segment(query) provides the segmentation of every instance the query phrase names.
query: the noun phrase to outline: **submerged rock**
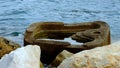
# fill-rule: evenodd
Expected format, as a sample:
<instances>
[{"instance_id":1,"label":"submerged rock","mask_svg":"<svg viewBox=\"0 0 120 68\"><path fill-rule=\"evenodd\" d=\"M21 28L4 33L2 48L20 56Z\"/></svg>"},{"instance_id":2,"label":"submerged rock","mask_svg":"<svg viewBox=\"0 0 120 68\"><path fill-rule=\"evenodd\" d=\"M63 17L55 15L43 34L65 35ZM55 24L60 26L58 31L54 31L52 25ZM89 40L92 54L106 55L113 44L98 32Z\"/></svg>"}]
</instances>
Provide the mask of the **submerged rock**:
<instances>
[{"instance_id":1,"label":"submerged rock","mask_svg":"<svg viewBox=\"0 0 120 68\"><path fill-rule=\"evenodd\" d=\"M40 68L40 47L35 45L35 46L28 45L28 46L17 49L14 51L13 51L9 54L7 54L1 58L0 63L0 68Z\"/></svg>"},{"instance_id":2,"label":"submerged rock","mask_svg":"<svg viewBox=\"0 0 120 68\"><path fill-rule=\"evenodd\" d=\"M120 68L120 40L119 42L112 44L108 46L98 47L94 49L88 50L83 51L76 54L75 54L69 58L65 59L58 67L59 68Z\"/></svg>"},{"instance_id":3,"label":"submerged rock","mask_svg":"<svg viewBox=\"0 0 120 68\"><path fill-rule=\"evenodd\" d=\"M11 42L11 41L6 39L2 37L0 37L0 59L3 55L7 54L12 51L20 47L20 45L16 44L17 43Z\"/></svg>"}]
</instances>

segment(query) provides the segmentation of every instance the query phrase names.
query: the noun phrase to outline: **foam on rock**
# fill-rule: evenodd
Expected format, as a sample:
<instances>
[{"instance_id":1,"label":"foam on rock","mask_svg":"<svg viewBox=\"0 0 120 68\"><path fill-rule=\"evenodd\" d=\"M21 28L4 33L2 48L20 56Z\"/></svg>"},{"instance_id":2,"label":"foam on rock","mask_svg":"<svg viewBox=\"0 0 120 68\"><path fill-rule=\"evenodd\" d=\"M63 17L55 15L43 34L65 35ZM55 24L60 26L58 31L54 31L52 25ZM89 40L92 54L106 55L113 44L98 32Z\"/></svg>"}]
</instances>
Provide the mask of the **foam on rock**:
<instances>
[{"instance_id":1,"label":"foam on rock","mask_svg":"<svg viewBox=\"0 0 120 68\"><path fill-rule=\"evenodd\" d=\"M40 54L41 50L40 52L40 47L36 45L32 46L34 45L27 45L29 46L19 48L14 51L10 52L12 53L7 54L1 58L0 63L0 68L40 68L40 56L41 52Z\"/></svg>"}]
</instances>

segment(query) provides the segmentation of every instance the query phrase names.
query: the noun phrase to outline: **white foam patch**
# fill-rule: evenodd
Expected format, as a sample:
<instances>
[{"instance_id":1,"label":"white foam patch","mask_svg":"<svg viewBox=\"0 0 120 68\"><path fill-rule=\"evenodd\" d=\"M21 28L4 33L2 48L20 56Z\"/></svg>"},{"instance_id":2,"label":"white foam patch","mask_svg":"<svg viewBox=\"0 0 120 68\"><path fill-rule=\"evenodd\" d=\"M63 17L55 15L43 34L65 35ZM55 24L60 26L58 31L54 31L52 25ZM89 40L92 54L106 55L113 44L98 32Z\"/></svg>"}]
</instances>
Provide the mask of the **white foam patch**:
<instances>
[{"instance_id":1,"label":"white foam patch","mask_svg":"<svg viewBox=\"0 0 120 68\"><path fill-rule=\"evenodd\" d=\"M64 40L52 39L41 39L44 40L48 40L59 41L64 42L68 42L72 45L82 45L84 43L76 42L77 41L70 39L72 38L64 38Z\"/></svg>"}]
</instances>

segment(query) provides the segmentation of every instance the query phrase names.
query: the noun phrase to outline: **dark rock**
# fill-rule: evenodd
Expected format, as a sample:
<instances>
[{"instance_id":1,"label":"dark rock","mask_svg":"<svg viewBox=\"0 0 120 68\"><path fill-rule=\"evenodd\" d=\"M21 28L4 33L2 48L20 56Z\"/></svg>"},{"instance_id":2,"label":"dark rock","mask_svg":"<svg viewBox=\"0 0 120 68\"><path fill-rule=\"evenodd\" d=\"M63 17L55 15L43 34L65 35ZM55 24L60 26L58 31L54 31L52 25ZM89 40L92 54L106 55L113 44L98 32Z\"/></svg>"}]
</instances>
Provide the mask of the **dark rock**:
<instances>
[{"instance_id":1,"label":"dark rock","mask_svg":"<svg viewBox=\"0 0 120 68\"><path fill-rule=\"evenodd\" d=\"M35 44L40 45L41 49L41 61L44 63L49 62L47 64L52 62L50 61L53 61L58 54L59 53L61 52L64 47L65 46L69 46L71 45L67 42L51 41L52 40L42 40L38 39L33 42L35 43L37 43ZM46 59L45 60L45 58L46 58Z\"/></svg>"},{"instance_id":2,"label":"dark rock","mask_svg":"<svg viewBox=\"0 0 120 68\"><path fill-rule=\"evenodd\" d=\"M11 35L14 36L19 36L20 33L18 32L12 32Z\"/></svg>"}]
</instances>

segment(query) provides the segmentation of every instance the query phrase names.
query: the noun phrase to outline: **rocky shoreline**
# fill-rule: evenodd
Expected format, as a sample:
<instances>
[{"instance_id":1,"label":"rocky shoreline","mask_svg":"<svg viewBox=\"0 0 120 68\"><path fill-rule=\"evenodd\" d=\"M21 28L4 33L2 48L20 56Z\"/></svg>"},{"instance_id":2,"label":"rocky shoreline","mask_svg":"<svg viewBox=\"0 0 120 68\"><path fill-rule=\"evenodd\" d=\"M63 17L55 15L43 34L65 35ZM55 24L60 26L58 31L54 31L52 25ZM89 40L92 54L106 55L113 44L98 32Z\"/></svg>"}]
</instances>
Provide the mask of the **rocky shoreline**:
<instances>
[{"instance_id":1,"label":"rocky shoreline","mask_svg":"<svg viewBox=\"0 0 120 68\"><path fill-rule=\"evenodd\" d=\"M119 68L120 66L120 58L119 60L120 55L120 51L119 41L118 43L114 43L110 45L111 40L110 39L110 29L108 24L102 21L97 21L93 22L89 22L76 24L70 24L72 25L62 23L62 22L42 22L31 24L26 30L24 38L24 47L19 47L21 46L17 44L6 39L2 37L0 37L0 68L43 68L85 68ZM46 39L63 39L67 37L70 37L78 42L82 42L84 44L82 45L72 45L68 42L59 41L49 40L43 40ZM46 66L47 63L47 67Z\"/></svg>"},{"instance_id":2,"label":"rocky shoreline","mask_svg":"<svg viewBox=\"0 0 120 68\"><path fill-rule=\"evenodd\" d=\"M15 50L12 51L6 54L2 57L1 56L0 63L0 68L22 68L20 67L25 68L57 68L55 67L60 68L119 68L120 66L120 40L119 42L113 43L110 45L99 47L93 49L87 50L81 51L83 52L79 52L75 54L74 54L65 50L62 51L56 58L53 63L52 63L46 67L40 62L41 52L40 46L36 45L28 45L24 47L20 47ZM1 51L0 51L1 54L3 52Z\"/></svg>"}]
</instances>

